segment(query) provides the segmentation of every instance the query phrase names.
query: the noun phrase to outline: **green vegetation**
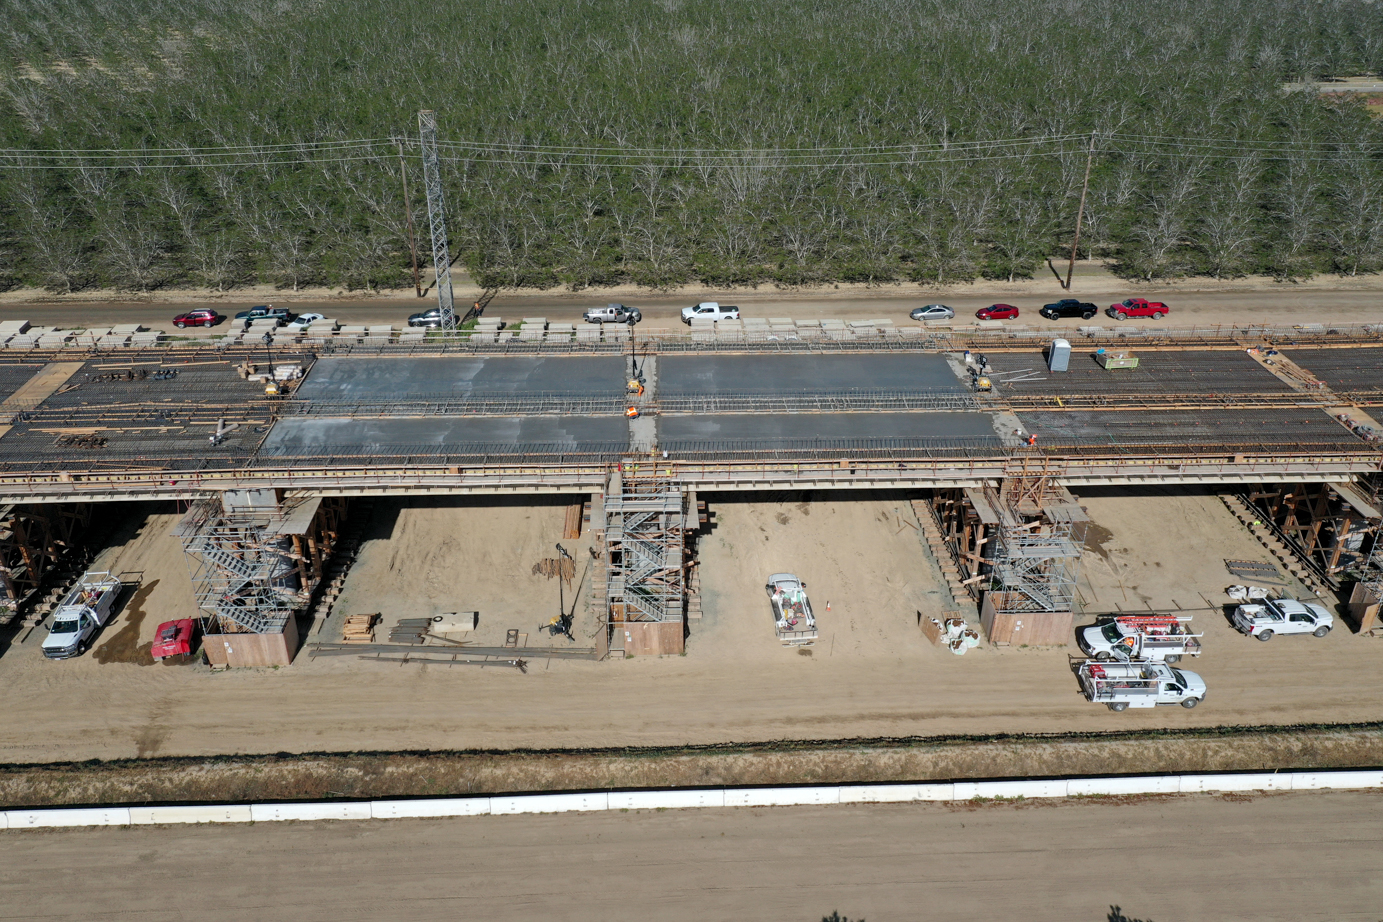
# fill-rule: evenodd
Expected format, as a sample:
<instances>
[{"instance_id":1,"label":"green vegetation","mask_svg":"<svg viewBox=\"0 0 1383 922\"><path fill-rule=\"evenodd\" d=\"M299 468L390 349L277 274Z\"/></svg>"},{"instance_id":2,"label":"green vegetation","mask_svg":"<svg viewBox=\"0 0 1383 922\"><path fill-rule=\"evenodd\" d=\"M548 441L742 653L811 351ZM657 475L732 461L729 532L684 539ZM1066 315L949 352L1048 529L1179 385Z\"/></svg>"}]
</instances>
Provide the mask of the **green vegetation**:
<instances>
[{"instance_id":1,"label":"green vegetation","mask_svg":"<svg viewBox=\"0 0 1383 922\"><path fill-rule=\"evenodd\" d=\"M1113 257L1127 276L1366 273L1383 267L1383 195L1379 126L1361 105L1280 89L1289 80L1383 70L1383 5L1357 0L523 0L486 4L348 0L9 0L0 39L0 177L0 285L226 288L261 280L283 286L408 287L411 283L398 149L389 139L403 136L421 251L429 250L415 130L418 108L437 109L453 253L486 286L594 286L632 280L642 285L921 281L1029 277L1071 237L1091 133L1099 133L1081 256ZM136 158L24 156L13 151L175 150ZM625 160L570 149L625 150Z\"/></svg>"}]
</instances>

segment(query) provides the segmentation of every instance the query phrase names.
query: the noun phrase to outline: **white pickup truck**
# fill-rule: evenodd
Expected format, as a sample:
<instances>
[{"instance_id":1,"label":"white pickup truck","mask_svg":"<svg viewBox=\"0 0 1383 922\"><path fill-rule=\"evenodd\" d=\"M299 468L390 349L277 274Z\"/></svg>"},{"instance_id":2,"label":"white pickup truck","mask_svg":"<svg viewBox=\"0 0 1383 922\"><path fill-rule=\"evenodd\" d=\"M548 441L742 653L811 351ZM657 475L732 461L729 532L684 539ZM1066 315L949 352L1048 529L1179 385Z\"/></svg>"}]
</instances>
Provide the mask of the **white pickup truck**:
<instances>
[{"instance_id":1,"label":"white pickup truck","mask_svg":"<svg viewBox=\"0 0 1383 922\"><path fill-rule=\"evenodd\" d=\"M43 655L48 658L61 659L80 655L89 645L93 636L110 617L123 584L108 572L88 572L83 575L56 610L50 630L42 645Z\"/></svg>"},{"instance_id":2,"label":"white pickup truck","mask_svg":"<svg viewBox=\"0 0 1383 922\"><path fill-rule=\"evenodd\" d=\"M803 646L812 644L819 638L815 620L805 585L794 574L779 573L770 576L766 589L769 595L774 616L776 632L781 643L787 646Z\"/></svg>"},{"instance_id":3,"label":"white pickup truck","mask_svg":"<svg viewBox=\"0 0 1383 922\"><path fill-rule=\"evenodd\" d=\"M735 306L724 306L716 302L701 302L696 305L682 309L681 318L684 323L691 324L693 320L706 320L715 321L740 319L740 309Z\"/></svg>"},{"instance_id":4,"label":"white pickup truck","mask_svg":"<svg viewBox=\"0 0 1383 922\"><path fill-rule=\"evenodd\" d=\"M1101 661L1114 660L1141 660L1172 663L1178 662L1183 655L1198 656L1201 652L1200 634L1193 633L1189 625L1190 618L1171 615L1124 615L1107 622L1083 628L1077 635L1077 644L1085 654Z\"/></svg>"},{"instance_id":5,"label":"white pickup truck","mask_svg":"<svg viewBox=\"0 0 1383 922\"><path fill-rule=\"evenodd\" d=\"M1178 704L1186 708L1193 708L1204 698L1207 690L1205 682L1198 674L1177 669L1164 663L1085 662L1078 667L1077 673L1083 692L1088 701L1106 704L1112 711L1122 711L1130 707L1141 708Z\"/></svg>"},{"instance_id":6,"label":"white pickup truck","mask_svg":"<svg viewBox=\"0 0 1383 922\"><path fill-rule=\"evenodd\" d=\"M1288 634L1309 633L1317 637L1325 637L1334 626L1334 616L1321 605L1288 599L1267 599L1262 602L1239 605L1233 615L1233 624L1240 632L1266 642L1276 634Z\"/></svg>"}]
</instances>

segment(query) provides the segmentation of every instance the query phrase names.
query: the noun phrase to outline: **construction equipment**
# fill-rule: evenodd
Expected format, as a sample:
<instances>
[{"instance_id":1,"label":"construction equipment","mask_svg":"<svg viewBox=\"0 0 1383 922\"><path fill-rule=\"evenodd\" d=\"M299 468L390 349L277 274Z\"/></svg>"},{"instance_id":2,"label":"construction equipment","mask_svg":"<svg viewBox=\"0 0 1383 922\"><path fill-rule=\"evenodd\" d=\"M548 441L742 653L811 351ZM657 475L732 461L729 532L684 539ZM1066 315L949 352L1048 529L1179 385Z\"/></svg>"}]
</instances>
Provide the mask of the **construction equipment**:
<instances>
[{"instance_id":1,"label":"construction equipment","mask_svg":"<svg viewBox=\"0 0 1383 922\"><path fill-rule=\"evenodd\" d=\"M1077 643L1082 651L1100 661L1118 660L1129 661L1133 660L1174 663L1184 655L1198 656L1201 652L1200 634L1193 634L1188 624L1192 618L1170 615L1122 615L1083 629L1077 634Z\"/></svg>"},{"instance_id":2,"label":"construction equipment","mask_svg":"<svg viewBox=\"0 0 1383 922\"><path fill-rule=\"evenodd\" d=\"M1086 661L1077 666L1077 674L1084 695L1089 701L1107 704L1111 711L1122 711L1130 707L1141 708L1179 704L1186 708L1193 708L1204 698L1207 690L1205 682L1198 674L1177 669L1164 663L1102 663Z\"/></svg>"},{"instance_id":3,"label":"construction equipment","mask_svg":"<svg viewBox=\"0 0 1383 922\"><path fill-rule=\"evenodd\" d=\"M766 589L769 595L774 615L776 632L781 643L786 646L805 646L814 644L818 637L815 618L806 591L806 586L794 574L779 573L770 576Z\"/></svg>"}]
</instances>

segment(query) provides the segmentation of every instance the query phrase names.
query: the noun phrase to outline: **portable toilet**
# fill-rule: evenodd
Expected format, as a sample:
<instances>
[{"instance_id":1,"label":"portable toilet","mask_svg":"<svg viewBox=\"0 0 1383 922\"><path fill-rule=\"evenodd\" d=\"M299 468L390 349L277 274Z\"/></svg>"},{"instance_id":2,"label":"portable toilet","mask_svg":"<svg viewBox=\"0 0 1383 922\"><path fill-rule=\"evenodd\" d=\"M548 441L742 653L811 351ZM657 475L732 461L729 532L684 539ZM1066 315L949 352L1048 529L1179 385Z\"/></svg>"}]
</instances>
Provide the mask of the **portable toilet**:
<instances>
[{"instance_id":1,"label":"portable toilet","mask_svg":"<svg viewBox=\"0 0 1383 922\"><path fill-rule=\"evenodd\" d=\"M1048 355L1049 371L1054 372L1064 372L1069 370L1071 347L1069 341L1065 339L1057 339L1052 342Z\"/></svg>"}]
</instances>

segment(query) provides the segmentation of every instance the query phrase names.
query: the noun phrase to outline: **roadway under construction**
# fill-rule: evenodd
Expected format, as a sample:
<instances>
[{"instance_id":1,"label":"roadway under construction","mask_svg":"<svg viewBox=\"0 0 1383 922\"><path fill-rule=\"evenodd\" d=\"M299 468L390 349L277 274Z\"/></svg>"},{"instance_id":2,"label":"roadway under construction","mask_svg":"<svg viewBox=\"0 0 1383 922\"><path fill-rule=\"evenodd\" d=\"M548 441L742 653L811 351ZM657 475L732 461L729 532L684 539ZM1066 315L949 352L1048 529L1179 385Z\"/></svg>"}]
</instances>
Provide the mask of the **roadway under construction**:
<instances>
[{"instance_id":1,"label":"roadway under construction","mask_svg":"<svg viewBox=\"0 0 1383 922\"><path fill-rule=\"evenodd\" d=\"M461 336L397 343L281 342L268 354L241 344L85 354L27 351L0 360L0 500L7 504L5 558L30 586L34 567L61 557L61 548L27 546L34 510L152 497L195 501L179 533L204 589L198 602L222 633L281 634L313 596L352 496L529 493L587 494L593 529L606 550L605 614L636 647L649 652L678 652L689 591L687 538L697 527L698 497L724 490L908 489L929 500L940 533L976 597L990 640L1000 640L1018 618L1027 622L1027 638L1068 634L1084 517L1069 487L1112 484L1201 484L1233 487L1280 530L1331 589L1354 583L1361 613L1376 599L1380 452L1373 414L1383 409L1383 333L1355 331L1246 331L1219 335L1120 337L1093 331L1074 343L1070 370L1049 372L1040 339L982 334L819 342L669 336L594 341L481 342ZM278 397L266 397L262 377L270 361L302 371ZM1132 348L1140 355L1137 368L1108 369L1096 362L1096 351ZM972 386L982 354L993 390ZM642 379L642 393L628 393L630 379Z\"/></svg>"}]
</instances>

